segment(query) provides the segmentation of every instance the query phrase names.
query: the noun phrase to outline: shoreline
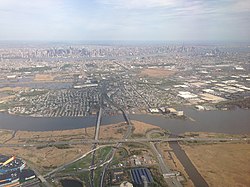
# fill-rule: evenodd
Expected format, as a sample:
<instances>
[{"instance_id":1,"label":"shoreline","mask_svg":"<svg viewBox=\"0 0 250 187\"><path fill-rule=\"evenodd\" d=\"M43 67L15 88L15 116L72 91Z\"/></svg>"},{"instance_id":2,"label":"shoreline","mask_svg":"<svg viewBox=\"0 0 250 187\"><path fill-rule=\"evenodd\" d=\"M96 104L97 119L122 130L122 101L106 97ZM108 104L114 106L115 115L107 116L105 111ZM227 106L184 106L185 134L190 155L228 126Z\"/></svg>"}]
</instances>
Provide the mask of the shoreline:
<instances>
[{"instance_id":1,"label":"shoreline","mask_svg":"<svg viewBox=\"0 0 250 187\"><path fill-rule=\"evenodd\" d=\"M243 134L250 131L249 122L249 110L241 109L230 111L221 111L217 112L213 111L200 112L193 109L188 108L184 108L184 112L190 117L195 120L177 118L173 118L158 114L130 114L129 117L132 120L140 121L145 123L154 125L160 127L173 133L178 134L186 132L212 132L232 134ZM36 117L24 116L12 115L4 113L0 113L0 129L5 129L19 131L17 130L26 131L48 131L63 130L78 129L90 127L94 127L96 123L96 115L94 115L83 117ZM121 114L115 115L106 115L102 117L102 121L101 126L105 126L110 124L114 124L124 122L124 120ZM238 123L238 119L242 119L241 123Z\"/></svg>"},{"instance_id":2,"label":"shoreline","mask_svg":"<svg viewBox=\"0 0 250 187\"><path fill-rule=\"evenodd\" d=\"M11 113L9 113L5 110L0 110L0 114L3 114L13 116L21 117L40 118L50 118L54 119L59 118L79 118L92 117L97 116L94 114L86 116L45 116L33 114L31 115L26 115ZM238 107L226 108L215 108L208 110L200 110L195 108L195 106L189 105L184 105L184 107L181 107L181 108L177 106L176 108L182 110L187 108L193 110L197 112L211 112L218 111L223 112L232 111L243 110L247 111L248 109L250 112L250 108L242 108ZM176 116L172 113L160 113L162 112L154 113L149 112L145 111L147 112L143 112L127 113L130 115L147 115L158 116L162 116L166 117L170 119L183 119L185 120L190 118L190 116L185 115L185 112L183 116L184 117L180 117ZM109 116L111 116L109 117L121 115L118 112L117 114L109 115L102 115L105 117ZM170 115L168 116L165 115Z\"/></svg>"}]
</instances>

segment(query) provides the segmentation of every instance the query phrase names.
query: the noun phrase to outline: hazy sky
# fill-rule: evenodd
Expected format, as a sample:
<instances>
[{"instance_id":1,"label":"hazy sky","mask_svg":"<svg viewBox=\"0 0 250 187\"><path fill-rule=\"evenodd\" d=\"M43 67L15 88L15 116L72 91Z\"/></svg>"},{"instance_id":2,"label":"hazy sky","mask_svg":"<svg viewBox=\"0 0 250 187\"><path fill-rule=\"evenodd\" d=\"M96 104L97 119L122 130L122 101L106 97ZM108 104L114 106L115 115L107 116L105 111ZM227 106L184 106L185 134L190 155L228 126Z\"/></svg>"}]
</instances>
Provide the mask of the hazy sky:
<instances>
[{"instance_id":1,"label":"hazy sky","mask_svg":"<svg viewBox=\"0 0 250 187\"><path fill-rule=\"evenodd\" d=\"M250 41L250 0L0 0L0 40L180 40L191 40Z\"/></svg>"}]
</instances>

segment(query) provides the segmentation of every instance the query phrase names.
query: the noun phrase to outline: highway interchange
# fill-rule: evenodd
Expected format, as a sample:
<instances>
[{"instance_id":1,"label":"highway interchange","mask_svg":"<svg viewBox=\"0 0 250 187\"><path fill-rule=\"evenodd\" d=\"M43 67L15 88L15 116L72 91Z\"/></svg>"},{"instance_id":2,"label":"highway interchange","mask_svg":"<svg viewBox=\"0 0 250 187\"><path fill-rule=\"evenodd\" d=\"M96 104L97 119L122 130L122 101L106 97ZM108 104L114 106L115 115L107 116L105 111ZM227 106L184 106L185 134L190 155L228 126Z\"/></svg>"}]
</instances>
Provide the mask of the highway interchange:
<instances>
[{"instance_id":1,"label":"highway interchange","mask_svg":"<svg viewBox=\"0 0 250 187\"><path fill-rule=\"evenodd\" d=\"M117 143L129 143L148 142L179 142L183 141L194 142L209 142L213 143L218 142L246 142L250 141L250 138L193 138L187 137L189 138L141 138L127 139L107 140L97 140L87 139L79 141L65 141L51 142L32 144L0 144L0 147L48 147L60 145L70 145L89 144L100 144L100 145L104 144L108 144L113 145Z\"/></svg>"},{"instance_id":2,"label":"highway interchange","mask_svg":"<svg viewBox=\"0 0 250 187\"><path fill-rule=\"evenodd\" d=\"M219 142L237 142L250 141L250 138L211 138L189 137L174 136L157 138L152 138L148 135L144 138L131 138L132 130L132 125L126 112L110 99L107 94L105 83L100 87L101 91L101 102L99 110L97 114L96 126L95 133L95 137L92 139L84 139L76 141L59 141L55 142L43 141L35 143L26 144L12 144L4 143L0 144L0 147L47 147L69 145L75 145L92 144L92 149L78 158L68 163L64 164L42 176L42 175L37 172L39 177L38 178L43 184L45 186L50 186L47 179L53 179L54 175L55 174L65 169L70 165L86 157L87 155L92 154L92 159L89 168L83 168L83 170L90 171L90 186L94 187L95 171L98 168L103 168L99 179L99 186L104 187L105 183L105 178L106 172L110 165L113 159L118 148L122 146L123 143L149 143L152 151L157 158L159 167L162 174L166 182L169 187L181 187L182 185L177 179L173 172L170 168L165 162L162 155L161 151L157 149L156 143L165 142L208 142L212 143ZM102 140L99 139L100 128L103 110L105 110L103 104L104 100L111 105L115 107L122 112L123 116L128 128L124 135L122 139ZM95 153L98 149L108 146L112 146L111 150L101 163L97 165L95 163ZM25 186L29 186L29 184L35 184L40 181L36 180L29 183L25 184Z\"/></svg>"}]
</instances>

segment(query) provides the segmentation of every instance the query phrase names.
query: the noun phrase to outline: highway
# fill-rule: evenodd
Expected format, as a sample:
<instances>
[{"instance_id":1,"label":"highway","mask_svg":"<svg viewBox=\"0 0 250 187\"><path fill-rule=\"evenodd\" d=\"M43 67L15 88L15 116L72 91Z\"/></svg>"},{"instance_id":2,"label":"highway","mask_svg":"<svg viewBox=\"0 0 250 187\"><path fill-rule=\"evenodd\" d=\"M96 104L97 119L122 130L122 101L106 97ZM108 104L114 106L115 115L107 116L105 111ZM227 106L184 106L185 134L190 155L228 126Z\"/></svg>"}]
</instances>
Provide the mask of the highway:
<instances>
[{"instance_id":1,"label":"highway","mask_svg":"<svg viewBox=\"0 0 250 187\"><path fill-rule=\"evenodd\" d=\"M100 177L100 186L103 187L106 171L113 159L118 148L121 147L122 143L139 143L144 142L149 144L157 159L162 173L165 180L168 186L173 187L182 187L182 185L177 179L172 171L167 165L164 161L161 151L157 149L155 143L166 142L178 142L182 141L197 142L228 142L250 141L250 138L205 138L183 137L171 137L155 138L151 138L148 135L147 138L135 138L133 139L129 138L132 133L132 125L127 115L124 110L115 103L106 95L105 84L102 87L101 103L99 111L97 117L94 139L85 139L77 141L67 141L49 142L43 141L34 143L24 144L8 144L6 143L0 144L0 147L42 147L64 145L75 145L92 144L92 150L91 150L80 157L69 163L63 165L55 169L43 176L39 175L39 179L47 186L49 186L46 179L51 177L55 173L64 169L71 164L80 160L92 153L91 167L86 170L90 170L90 186L94 187L94 172L97 167L95 164L95 152L98 148L114 145L114 147L109 153L104 160L98 167L104 167ZM123 139L111 140L99 140L100 127L103 109L103 99L121 111L126 122L128 127L126 132L123 137ZM103 146L96 146L104 144Z\"/></svg>"},{"instance_id":2,"label":"highway","mask_svg":"<svg viewBox=\"0 0 250 187\"><path fill-rule=\"evenodd\" d=\"M98 141L100 128L101 122L102 112L103 108L102 110L103 104L104 94L106 94L106 85L105 83L99 88L101 89L100 102L100 106L97 118L96 126L95 131L95 135L94 140L97 141ZM92 154L91 166L90 175L90 186L93 187L94 187L94 176L95 172L94 174L95 166L95 150ZM99 143L93 143L92 150L95 149L98 144Z\"/></svg>"},{"instance_id":3,"label":"highway","mask_svg":"<svg viewBox=\"0 0 250 187\"><path fill-rule=\"evenodd\" d=\"M172 172L165 163L162 156L160 152L155 145L155 143L162 142L180 142L178 141L201 142L246 142L250 141L250 138L196 138L188 137L184 138L180 137L168 138L144 138L128 139L130 134L131 130L128 130L126 134L124 135L125 139L115 140L95 140L91 139L79 141L69 142L57 142L41 144L0 144L0 147L30 147L43 146L64 145L68 144L70 145L74 145L86 143L89 144L105 144L107 145L102 145L95 148L86 153L80 157L69 163L63 165L55 169L43 176L43 179L47 179L48 178L55 173L60 171L64 169L71 164L76 162L82 159L91 153L95 152L98 148L109 146L113 144L114 147L111 152L109 156L106 157L110 159L104 161L100 166L104 166L103 172L101 176L100 183L100 187L104 186L103 182L104 182L105 173L109 166L114 156L117 149L124 143L148 142L149 142L151 147L157 158L163 175L168 176L172 174ZM165 177L166 182L169 186L173 186L180 187L181 185L176 179L175 177ZM45 185L49 186L48 183L43 180ZM93 170L97 168L93 167L89 169Z\"/></svg>"},{"instance_id":4,"label":"highway","mask_svg":"<svg viewBox=\"0 0 250 187\"><path fill-rule=\"evenodd\" d=\"M95 131L95 135L94 140L97 141L98 141L99 134L101 121L102 111L102 107L101 105L100 107L97 118L96 126ZM93 187L94 187L94 173L95 157L95 151L93 151L92 155L91 166L92 170L91 168L90 175L90 186ZM98 143L93 143L92 150L94 150L96 147ZM102 101L101 104L102 105Z\"/></svg>"},{"instance_id":5,"label":"highway","mask_svg":"<svg viewBox=\"0 0 250 187\"><path fill-rule=\"evenodd\" d=\"M100 178L100 186L103 187L104 185L104 180L106 172L107 168L108 170L109 165L113 159L117 150L118 150L120 146L121 148L122 142L117 142L116 146L112 150L109 155L111 155L111 158L108 160L106 166L105 164ZM130 136L132 132L132 127L134 126L132 126L130 121L127 115L124 110L120 108L121 112L122 110L123 116L128 126L128 128L126 134L124 134L123 139L126 140Z\"/></svg>"},{"instance_id":6,"label":"highway","mask_svg":"<svg viewBox=\"0 0 250 187\"><path fill-rule=\"evenodd\" d=\"M52 175L58 172L63 170L69 166L70 165L80 160L97 150L104 147L108 147L111 145L103 145L96 147L97 148L91 150L80 157L74 160L73 161L63 165L51 171L43 176L37 172L34 168L30 168L35 171L35 172L38 177L38 179L35 179L31 181L29 181L19 186L23 186L28 187L33 186L40 183L42 181L45 186L49 187L50 185L46 180L51 178ZM93 168L89 168L87 169L83 169L80 171L88 171L92 169ZM101 164L101 165L105 164L105 162Z\"/></svg>"},{"instance_id":7,"label":"highway","mask_svg":"<svg viewBox=\"0 0 250 187\"><path fill-rule=\"evenodd\" d=\"M103 146L99 146L94 149L91 150L80 157L76 159L69 163L63 165L51 171L45 175L44 176L45 178L52 175L57 172L63 170L68 166L82 159L88 155L101 148L106 147L111 145L101 145Z\"/></svg>"},{"instance_id":8,"label":"highway","mask_svg":"<svg viewBox=\"0 0 250 187\"><path fill-rule=\"evenodd\" d=\"M179 142L183 141L194 142L246 142L250 141L250 138L194 138L187 137L183 138L138 138L132 139L124 138L126 139L100 140L87 139L76 141L68 141L48 142L43 142L35 144L31 143L17 144L0 144L0 147L48 147L60 145L70 145L89 144L107 144L126 143L146 142Z\"/></svg>"},{"instance_id":9,"label":"highway","mask_svg":"<svg viewBox=\"0 0 250 187\"><path fill-rule=\"evenodd\" d=\"M100 107L98 114L96 125L95 134L95 138L93 139L98 140L100 128L102 113L102 107Z\"/></svg>"},{"instance_id":10,"label":"highway","mask_svg":"<svg viewBox=\"0 0 250 187\"><path fill-rule=\"evenodd\" d=\"M93 145L91 151L90 151L86 153L80 157L71 162L61 166L53 170L45 175L45 177L48 176L52 175L54 173L64 169L69 165L74 163L82 159L88 155L88 154L92 153L92 158L90 170L90 183L91 187L93 187L94 181L94 172L95 166L94 168L95 155L95 151L101 147L104 147L102 146L97 147L99 134L101 121L102 113L102 107L101 105L98 114L96 123L95 134L94 141L92 143ZM65 144L65 142L63 143L64 142L58 142L59 144L55 144L58 145L61 143L62 143L61 145L66 145ZM82 144L85 142L83 141L77 143ZM68 144L72 145L72 142L68 142ZM52 145L50 144L49 144L50 146Z\"/></svg>"},{"instance_id":11,"label":"highway","mask_svg":"<svg viewBox=\"0 0 250 187\"><path fill-rule=\"evenodd\" d=\"M130 136L132 133L132 127L133 127L127 115L123 109L110 99L107 94L106 88L104 85L103 95L104 97L102 98L106 99L106 101L121 111L122 111L123 116L128 126L127 132L124 134L123 139L123 140L127 140ZM100 187L103 187L104 185L104 179L106 174L106 170L108 169L110 164L114 157L116 152L122 144L122 142L116 142L116 145L107 156L111 158L107 161L107 164L103 165L103 169L102 173L100 177Z\"/></svg>"}]
</instances>

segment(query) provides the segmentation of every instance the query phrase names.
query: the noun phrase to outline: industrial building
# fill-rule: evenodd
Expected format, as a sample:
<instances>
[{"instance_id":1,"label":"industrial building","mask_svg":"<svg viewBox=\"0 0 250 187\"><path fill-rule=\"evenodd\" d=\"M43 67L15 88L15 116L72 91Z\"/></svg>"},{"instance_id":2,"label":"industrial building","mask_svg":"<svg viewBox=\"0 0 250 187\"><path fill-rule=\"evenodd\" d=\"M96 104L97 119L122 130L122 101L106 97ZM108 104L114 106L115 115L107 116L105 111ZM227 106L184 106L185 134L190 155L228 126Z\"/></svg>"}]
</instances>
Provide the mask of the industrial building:
<instances>
[{"instance_id":1,"label":"industrial building","mask_svg":"<svg viewBox=\"0 0 250 187\"><path fill-rule=\"evenodd\" d=\"M25 165L25 162L20 159L17 158L13 156L11 157L6 156L2 155L0 155L0 174L5 174L11 172L13 172L24 169Z\"/></svg>"},{"instance_id":2,"label":"industrial building","mask_svg":"<svg viewBox=\"0 0 250 187\"><path fill-rule=\"evenodd\" d=\"M153 182L154 181L150 171L148 168L134 168L136 169L132 169L130 173L131 173L131 176L133 183L134 186L142 186L146 183L149 184Z\"/></svg>"},{"instance_id":3,"label":"industrial building","mask_svg":"<svg viewBox=\"0 0 250 187\"><path fill-rule=\"evenodd\" d=\"M22 160L19 158L14 157L16 156L9 156L1 155L0 153L0 186L4 186L9 185L15 186L15 185L19 184L20 180L20 176L24 176L25 175L27 179L32 178L36 177L35 176L34 172L29 172L29 176L24 173L22 173L26 165L26 163Z\"/></svg>"}]
</instances>

